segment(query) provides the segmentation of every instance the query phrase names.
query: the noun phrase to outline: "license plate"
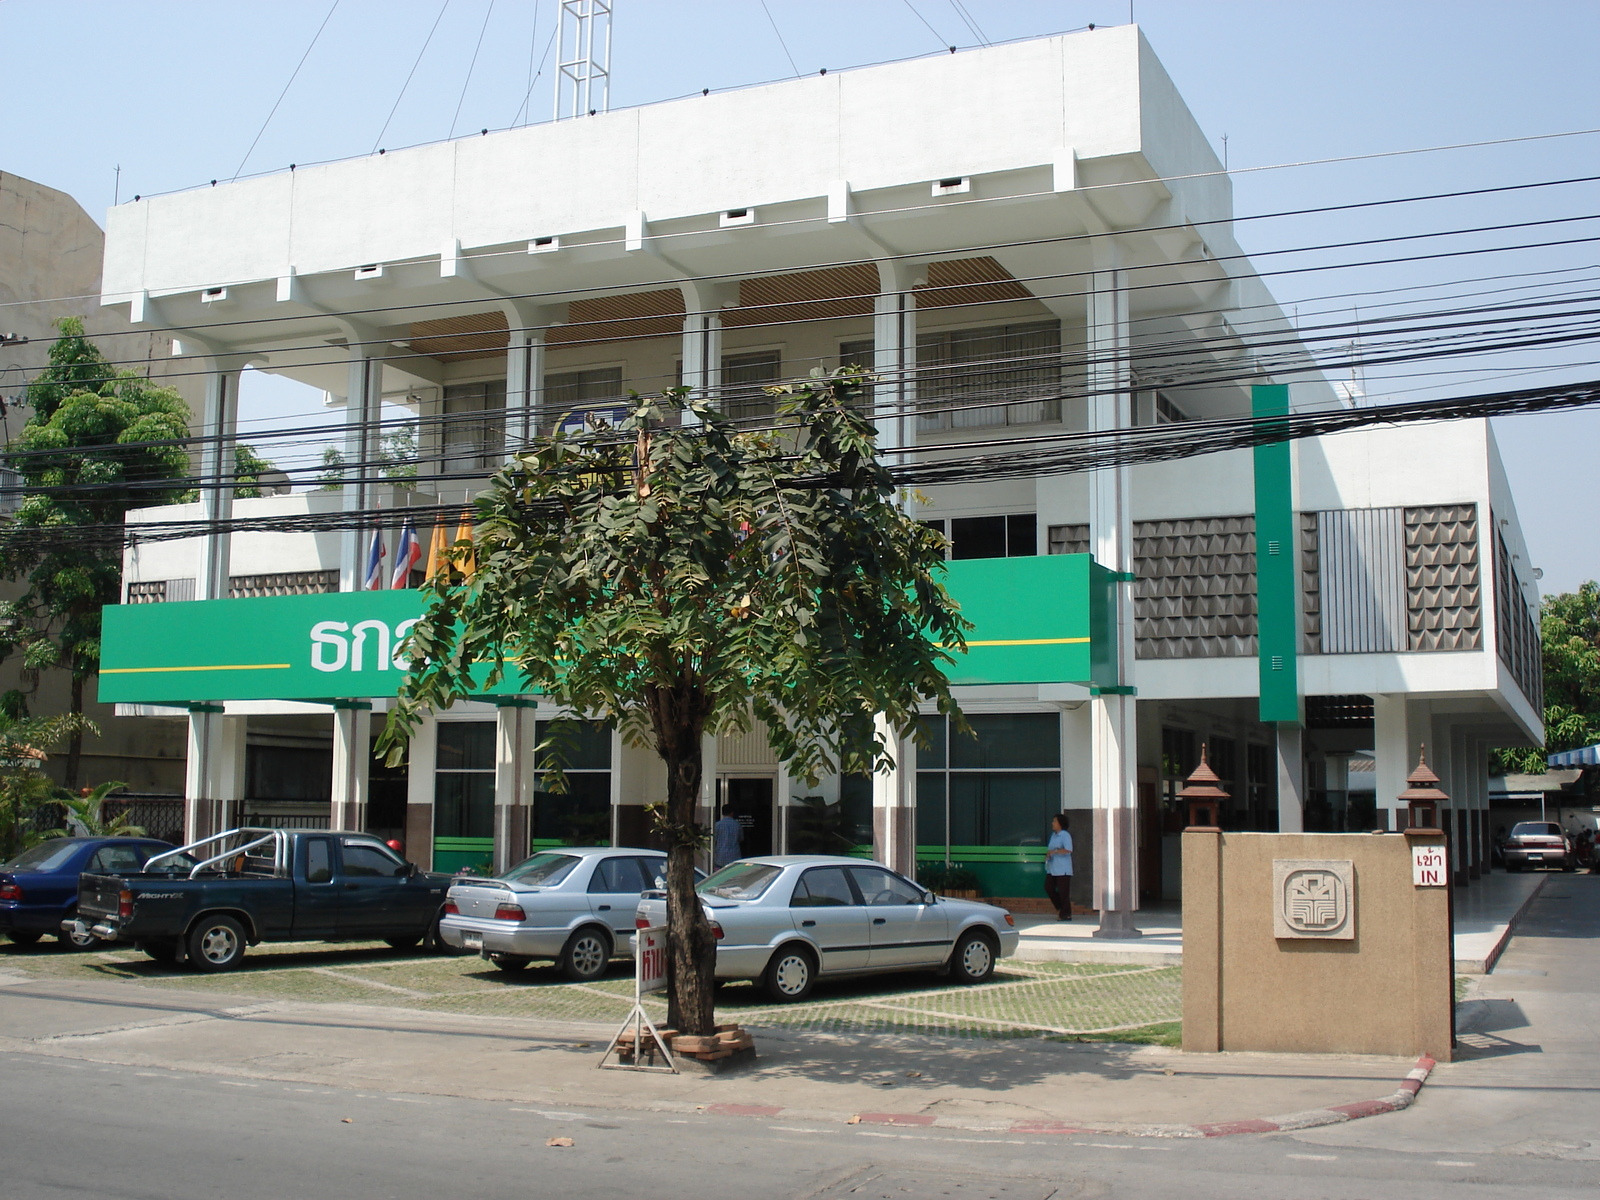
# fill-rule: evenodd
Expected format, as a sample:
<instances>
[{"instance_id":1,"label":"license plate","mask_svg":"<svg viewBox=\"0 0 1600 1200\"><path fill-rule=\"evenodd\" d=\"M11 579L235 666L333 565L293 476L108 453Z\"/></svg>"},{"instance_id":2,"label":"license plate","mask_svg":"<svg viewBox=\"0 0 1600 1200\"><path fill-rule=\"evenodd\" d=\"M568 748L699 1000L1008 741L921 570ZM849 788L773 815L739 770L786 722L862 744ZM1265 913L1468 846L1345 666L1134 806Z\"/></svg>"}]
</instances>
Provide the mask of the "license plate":
<instances>
[{"instance_id":1,"label":"license plate","mask_svg":"<svg viewBox=\"0 0 1600 1200\"><path fill-rule=\"evenodd\" d=\"M1531 853L1527 856L1530 861L1542 861L1544 857L1542 853Z\"/></svg>"},{"instance_id":2,"label":"license plate","mask_svg":"<svg viewBox=\"0 0 1600 1200\"><path fill-rule=\"evenodd\" d=\"M481 950L483 943L483 935L482 931L464 930L462 936L463 948L469 950Z\"/></svg>"}]
</instances>

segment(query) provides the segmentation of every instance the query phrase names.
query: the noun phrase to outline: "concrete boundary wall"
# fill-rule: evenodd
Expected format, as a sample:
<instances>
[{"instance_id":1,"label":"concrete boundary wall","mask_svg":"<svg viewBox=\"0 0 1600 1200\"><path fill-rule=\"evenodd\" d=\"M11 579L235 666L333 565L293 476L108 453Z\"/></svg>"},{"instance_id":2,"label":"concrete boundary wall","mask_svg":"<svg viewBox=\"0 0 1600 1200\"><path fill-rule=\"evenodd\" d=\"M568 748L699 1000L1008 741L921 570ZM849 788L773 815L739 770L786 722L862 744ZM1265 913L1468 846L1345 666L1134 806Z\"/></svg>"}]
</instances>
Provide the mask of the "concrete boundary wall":
<instances>
[{"instance_id":1,"label":"concrete boundary wall","mask_svg":"<svg viewBox=\"0 0 1600 1200\"><path fill-rule=\"evenodd\" d=\"M1412 847L1445 847L1442 832L1416 829L1404 835L1230 833L1203 828L1183 833L1183 1044L1184 1050L1359 1053L1451 1059L1453 987L1449 888L1413 884ZM1283 894L1300 864L1318 864L1345 882L1329 886L1334 893L1347 885L1345 922L1327 917L1328 930L1307 935L1286 923Z\"/></svg>"}]
</instances>

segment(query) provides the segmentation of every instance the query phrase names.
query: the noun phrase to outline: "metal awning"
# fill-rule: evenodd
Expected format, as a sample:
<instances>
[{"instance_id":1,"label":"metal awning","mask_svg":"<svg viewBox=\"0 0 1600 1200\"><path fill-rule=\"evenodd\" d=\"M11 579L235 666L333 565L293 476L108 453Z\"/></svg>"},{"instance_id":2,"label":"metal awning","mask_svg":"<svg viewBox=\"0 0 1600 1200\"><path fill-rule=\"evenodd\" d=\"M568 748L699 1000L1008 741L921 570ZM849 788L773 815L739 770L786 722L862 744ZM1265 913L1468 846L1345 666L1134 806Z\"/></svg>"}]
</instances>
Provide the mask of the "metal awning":
<instances>
[{"instance_id":1,"label":"metal awning","mask_svg":"<svg viewBox=\"0 0 1600 1200\"><path fill-rule=\"evenodd\" d=\"M1600 766L1600 744L1580 748L1547 756L1547 767L1573 767Z\"/></svg>"}]
</instances>

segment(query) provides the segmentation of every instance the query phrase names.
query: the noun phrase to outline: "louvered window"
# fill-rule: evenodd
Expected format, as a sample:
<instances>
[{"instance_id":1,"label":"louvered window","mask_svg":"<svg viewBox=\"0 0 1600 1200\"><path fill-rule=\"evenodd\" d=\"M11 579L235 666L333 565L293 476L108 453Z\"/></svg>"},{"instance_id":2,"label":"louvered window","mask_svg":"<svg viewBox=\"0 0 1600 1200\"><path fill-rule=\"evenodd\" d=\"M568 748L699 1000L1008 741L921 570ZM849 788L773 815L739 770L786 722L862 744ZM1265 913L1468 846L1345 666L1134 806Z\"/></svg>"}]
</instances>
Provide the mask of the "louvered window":
<instances>
[{"instance_id":1,"label":"louvered window","mask_svg":"<svg viewBox=\"0 0 1600 1200\"><path fill-rule=\"evenodd\" d=\"M923 334L917 338L917 391L921 430L951 430L1037 423L1060 420L1061 350L1059 322L1052 321Z\"/></svg>"}]
</instances>

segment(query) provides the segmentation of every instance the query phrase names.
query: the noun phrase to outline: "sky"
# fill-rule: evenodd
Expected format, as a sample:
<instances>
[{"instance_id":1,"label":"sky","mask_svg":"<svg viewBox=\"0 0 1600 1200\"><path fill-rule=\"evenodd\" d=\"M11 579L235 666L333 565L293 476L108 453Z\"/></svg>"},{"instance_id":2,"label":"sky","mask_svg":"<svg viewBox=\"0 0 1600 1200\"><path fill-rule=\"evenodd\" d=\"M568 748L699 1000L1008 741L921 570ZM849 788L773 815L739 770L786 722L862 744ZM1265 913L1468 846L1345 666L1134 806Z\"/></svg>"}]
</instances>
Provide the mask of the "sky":
<instances>
[{"instance_id":1,"label":"sky","mask_svg":"<svg viewBox=\"0 0 1600 1200\"><path fill-rule=\"evenodd\" d=\"M1541 137L1600 127L1591 58L1600 40L1600 5L1587 0L1410 0L822 0L615 0L612 108L989 42L1137 20L1205 132L1227 153L1239 216L1600 174L1600 136ZM204 185L219 179L551 119L554 94L549 46L558 0L0 0L0 41L6 65L0 168L69 192L100 222L113 199ZM1532 295L1591 296L1600 284L1600 241L1522 250L1516 245L1600 236L1600 184L1585 183L1317 216L1239 221L1235 233L1284 306L1302 322L1369 320L1415 308ZM1600 411L1496 419L1496 432L1544 591L1566 591L1600 575L1600 475L1592 467ZM1353 381L1374 403L1594 379L1600 353L1582 341L1569 346L1367 370ZM1419 240L1394 247L1284 255L1290 248L1562 217L1587 218L1570 224ZM245 389L246 421L309 413L317 394L258 376ZM1419 257L1462 247L1496 252L1449 259ZM1488 141L1505 144L1419 153L1413 151ZM1404 260L1359 268L1349 264L1378 257Z\"/></svg>"}]
</instances>

